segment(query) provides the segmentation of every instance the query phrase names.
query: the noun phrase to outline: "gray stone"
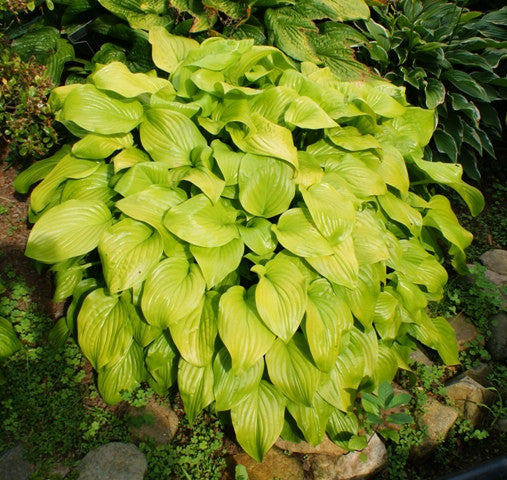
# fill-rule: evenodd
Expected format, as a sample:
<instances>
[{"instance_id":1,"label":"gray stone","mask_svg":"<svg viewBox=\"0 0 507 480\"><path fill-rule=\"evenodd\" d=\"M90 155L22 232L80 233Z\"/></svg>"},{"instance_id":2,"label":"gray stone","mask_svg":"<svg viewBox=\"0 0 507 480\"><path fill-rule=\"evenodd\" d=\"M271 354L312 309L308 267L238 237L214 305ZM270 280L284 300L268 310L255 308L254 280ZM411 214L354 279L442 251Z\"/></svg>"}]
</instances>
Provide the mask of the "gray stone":
<instances>
[{"instance_id":1,"label":"gray stone","mask_svg":"<svg viewBox=\"0 0 507 480\"><path fill-rule=\"evenodd\" d=\"M495 430L502 432L507 432L507 418L501 418L493 426Z\"/></svg>"},{"instance_id":2,"label":"gray stone","mask_svg":"<svg viewBox=\"0 0 507 480\"><path fill-rule=\"evenodd\" d=\"M422 425L426 428L427 435L424 439L421 445L413 445L410 451L411 455L419 458L427 455L439 444L445 440L448 432L458 417L458 412L453 408L442 404L432 397L428 397L428 400L425 406L426 411L420 420Z\"/></svg>"},{"instance_id":3,"label":"gray stone","mask_svg":"<svg viewBox=\"0 0 507 480\"><path fill-rule=\"evenodd\" d=\"M280 437L275 444L280 449L293 453L304 454L323 454L339 456L347 453L348 451L340 447L334 443L326 436L320 445L315 446L315 447L304 441L298 443L282 440Z\"/></svg>"},{"instance_id":4,"label":"gray stone","mask_svg":"<svg viewBox=\"0 0 507 480\"><path fill-rule=\"evenodd\" d=\"M150 399L145 407L141 408L130 407L128 414L133 418L137 418L149 420L137 427L131 427L131 433L134 439L141 439L145 437L149 437L153 439L157 445L168 445L176 433L179 425L179 420L177 415L170 407L157 403L154 399Z\"/></svg>"},{"instance_id":5,"label":"gray stone","mask_svg":"<svg viewBox=\"0 0 507 480\"><path fill-rule=\"evenodd\" d=\"M466 349L467 344L477 339L479 334L475 326L467 320L468 319L461 313L449 319L449 322L453 328L455 332L458 345L458 349L460 352Z\"/></svg>"},{"instance_id":6,"label":"gray stone","mask_svg":"<svg viewBox=\"0 0 507 480\"><path fill-rule=\"evenodd\" d=\"M387 452L383 443L376 433L370 439L367 446L364 450L347 453L338 457L329 455L313 455L311 458L311 466L314 480L356 480L365 479L370 477L384 466L387 460ZM363 460L365 455L366 461Z\"/></svg>"},{"instance_id":7,"label":"gray stone","mask_svg":"<svg viewBox=\"0 0 507 480\"><path fill-rule=\"evenodd\" d=\"M267 453L261 463L257 462L244 452L233 456L233 460L236 465L240 464L245 466L250 480L271 480L274 478L281 480L304 480L304 472L302 464L296 458L286 454L280 449L273 447Z\"/></svg>"},{"instance_id":8,"label":"gray stone","mask_svg":"<svg viewBox=\"0 0 507 480\"><path fill-rule=\"evenodd\" d=\"M485 279L496 285L499 288L507 285L507 275L503 275L496 272L487 269L484 275Z\"/></svg>"},{"instance_id":9,"label":"gray stone","mask_svg":"<svg viewBox=\"0 0 507 480\"><path fill-rule=\"evenodd\" d=\"M494 400L495 396L492 392L466 374L462 374L450 380L446 385L447 394L462 417L471 421L474 426L479 425L484 413L484 407L481 405L486 405L490 403Z\"/></svg>"},{"instance_id":10,"label":"gray stone","mask_svg":"<svg viewBox=\"0 0 507 480\"><path fill-rule=\"evenodd\" d=\"M433 363L420 348L418 348L410 354L410 359L411 361L423 364L427 366L429 366L433 365Z\"/></svg>"},{"instance_id":11,"label":"gray stone","mask_svg":"<svg viewBox=\"0 0 507 480\"><path fill-rule=\"evenodd\" d=\"M507 357L507 313L501 312L490 318L491 330L491 334L486 346L487 349L494 361L504 361Z\"/></svg>"},{"instance_id":12,"label":"gray stone","mask_svg":"<svg viewBox=\"0 0 507 480\"><path fill-rule=\"evenodd\" d=\"M117 442L113 442L100 447L89 452L80 463L79 468L79 480L142 480L147 469L147 462L144 454L133 444L128 444Z\"/></svg>"},{"instance_id":13,"label":"gray stone","mask_svg":"<svg viewBox=\"0 0 507 480\"><path fill-rule=\"evenodd\" d=\"M21 444L4 452L0 456L0 480L29 480L31 470L29 462L24 459L23 454L23 447Z\"/></svg>"},{"instance_id":14,"label":"gray stone","mask_svg":"<svg viewBox=\"0 0 507 480\"><path fill-rule=\"evenodd\" d=\"M493 249L488 251L481 255L480 259L483 264L490 270L502 275L507 275L507 251L499 249Z\"/></svg>"},{"instance_id":15,"label":"gray stone","mask_svg":"<svg viewBox=\"0 0 507 480\"><path fill-rule=\"evenodd\" d=\"M491 374L492 370L491 366L485 363L479 363L479 364L465 372L468 376L483 386L488 387L492 384L490 382L487 377Z\"/></svg>"}]
</instances>

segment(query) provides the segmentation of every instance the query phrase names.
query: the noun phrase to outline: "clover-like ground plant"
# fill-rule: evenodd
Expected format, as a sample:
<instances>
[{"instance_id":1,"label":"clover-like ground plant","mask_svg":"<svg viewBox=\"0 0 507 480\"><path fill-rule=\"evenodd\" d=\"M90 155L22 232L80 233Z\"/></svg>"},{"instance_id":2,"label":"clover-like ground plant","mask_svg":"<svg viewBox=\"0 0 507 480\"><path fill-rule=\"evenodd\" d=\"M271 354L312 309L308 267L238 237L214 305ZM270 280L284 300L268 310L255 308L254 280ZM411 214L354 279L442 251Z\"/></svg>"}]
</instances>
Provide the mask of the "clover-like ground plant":
<instances>
[{"instance_id":1,"label":"clover-like ground plant","mask_svg":"<svg viewBox=\"0 0 507 480\"><path fill-rule=\"evenodd\" d=\"M455 333L444 318L430 318L426 312L427 302L440 299L447 275L441 262L447 252L456 268L464 270L464 251L472 236L460 226L446 197L434 192L439 183L458 191L475 215L482 207L482 195L462 181L460 165L427 162L421 157L435 127L435 112L407 105L403 89L379 80L349 83L337 80L328 69L304 62L299 69L275 47L255 46L251 40L206 39L202 44L155 27L149 33L155 65L166 74L132 73L121 63L99 64L86 83L55 88L50 101L58 119L77 139L21 174L14 184L19 192L28 192L32 184L30 219L34 224L25 255L52 267L56 285L55 300L73 297L66 316L55 325L54 338L72 333L95 369L100 393L109 404L121 400L120 391L132 389L145 380L162 395L176 382L190 421L205 407L229 412L239 444L259 461L279 436L303 438L315 446L326 435L347 448L358 444L359 421L353 410L358 392L375 392L382 382L391 381L398 368L407 368L408 356L418 341L436 350L447 364L458 363Z\"/></svg>"}]
</instances>

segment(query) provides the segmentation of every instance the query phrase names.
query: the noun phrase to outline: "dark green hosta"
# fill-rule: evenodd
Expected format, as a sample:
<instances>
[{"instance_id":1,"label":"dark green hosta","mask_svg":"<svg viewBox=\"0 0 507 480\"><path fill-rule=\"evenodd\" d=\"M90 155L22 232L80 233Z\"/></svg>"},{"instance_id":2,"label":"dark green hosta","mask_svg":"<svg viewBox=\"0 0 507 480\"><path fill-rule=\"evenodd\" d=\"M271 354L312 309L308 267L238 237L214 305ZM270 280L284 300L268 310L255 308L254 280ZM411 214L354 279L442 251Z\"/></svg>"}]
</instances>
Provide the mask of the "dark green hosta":
<instances>
[{"instance_id":1,"label":"dark green hosta","mask_svg":"<svg viewBox=\"0 0 507 480\"><path fill-rule=\"evenodd\" d=\"M409 99L412 103L438 109L438 126L426 154L436 160L461 163L470 177L476 180L480 179L481 157L495 158L492 142L501 139L507 83L505 76L505 49L507 45L507 7L484 14L461 7L468 2L449 2L442 0L403 0L390 3L388 7L375 10L374 20L369 20L362 24L363 33L370 38L369 52L371 60L367 62L395 84L406 86Z\"/></svg>"},{"instance_id":2,"label":"dark green hosta","mask_svg":"<svg viewBox=\"0 0 507 480\"><path fill-rule=\"evenodd\" d=\"M58 118L78 139L53 156L34 165L16 179L16 190L27 193L32 183L42 180L32 191L30 217L34 223L25 254L49 265L55 276L57 301L73 296L66 318L58 322L52 338L73 334L98 373L98 386L107 403L119 402L121 390L130 390L144 380L163 395L176 380L190 420L207 406L230 413L239 443L255 458L260 460L282 431L292 437L295 431L317 445L325 433L347 447L358 445L359 422L352 409L358 391L372 392L404 367L416 340L437 350L446 364L458 363L455 335L446 320L427 316L427 301L440 299L447 275L440 262L443 247L447 248L457 268L464 269L464 251L472 236L459 225L446 197L432 194L432 184L441 183L457 190L476 215L483 208L480 192L462 182L460 165L426 162L421 157L435 127L434 111L408 106L401 89L383 81L348 83L337 80L329 71L304 62L300 72L279 50L245 41L210 38L201 44L155 27L149 31L155 65L170 74L168 79L141 73L131 74L121 62L99 67L88 79L88 84L57 87L50 100Z\"/></svg>"}]
</instances>

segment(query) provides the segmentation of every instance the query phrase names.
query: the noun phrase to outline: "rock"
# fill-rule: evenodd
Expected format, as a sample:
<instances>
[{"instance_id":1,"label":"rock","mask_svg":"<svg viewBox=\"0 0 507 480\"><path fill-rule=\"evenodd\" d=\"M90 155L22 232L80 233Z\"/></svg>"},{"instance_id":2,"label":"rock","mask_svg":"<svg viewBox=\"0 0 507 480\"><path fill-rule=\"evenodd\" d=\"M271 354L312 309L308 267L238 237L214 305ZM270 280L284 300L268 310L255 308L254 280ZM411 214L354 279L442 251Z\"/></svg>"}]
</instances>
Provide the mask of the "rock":
<instances>
[{"instance_id":1,"label":"rock","mask_svg":"<svg viewBox=\"0 0 507 480\"><path fill-rule=\"evenodd\" d=\"M479 404L489 404L494 398L494 394L468 375L462 374L450 380L446 385L446 390L449 397L462 417L471 421L474 426L479 425L483 415L483 407Z\"/></svg>"},{"instance_id":2,"label":"rock","mask_svg":"<svg viewBox=\"0 0 507 480\"><path fill-rule=\"evenodd\" d=\"M501 312L490 318L491 326L491 334L486 346L487 349L494 361L504 361L507 357L507 313Z\"/></svg>"},{"instance_id":3,"label":"rock","mask_svg":"<svg viewBox=\"0 0 507 480\"><path fill-rule=\"evenodd\" d=\"M147 469L147 462L144 454L133 444L128 444L117 442L112 442L90 451L81 462L79 466L79 480L142 480Z\"/></svg>"},{"instance_id":4,"label":"rock","mask_svg":"<svg viewBox=\"0 0 507 480\"><path fill-rule=\"evenodd\" d=\"M274 478L281 480L304 480L304 471L301 463L294 457L284 454L283 451L273 446L267 453L261 463L257 462L244 452L233 456L233 459L236 465L240 464L245 466L248 472L249 480L271 480Z\"/></svg>"},{"instance_id":5,"label":"rock","mask_svg":"<svg viewBox=\"0 0 507 480\"><path fill-rule=\"evenodd\" d=\"M458 412L453 408L442 404L432 397L428 397L428 400L425 406L426 411L421 418L421 424L427 428L427 435L424 439L421 445L413 445L410 451L411 455L415 457L423 457L427 455L440 443L444 440L448 432L458 417Z\"/></svg>"},{"instance_id":6,"label":"rock","mask_svg":"<svg viewBox=\"0 0 507 480\"><path fill-rule=\"evenodd\" d=\"M460 352L466 349L466 345L471 342L477 339L479 334L475 326L467 320L465 316L461 313L449 319L449 322L455 331L458 345L458 349Z\"/></svg>"},{"instance_id":7,"label":"rock","mask_svg":"<svg viewBox=\"0 0 507 480\"><path fill-rule=\"evenodd\" d=\"M0 456L0 480L29 480L31 470L29 462L23 457L23 446L20 444L4 452Z\"/></svg>"},{"instance_id":8,"label":"rock","mask_svg":"<svg viewBox=\"0 0 507 480\"><path fill-rule=\"evenodd\" d=\"M488 387L490 386L490 382L488 379L488 377L492 371L491 366L485 363L479 363L478 365L470 369L465 372L468 376L483 386Z\"/></svg>"},{"instance_id":9,"label":"rock","mask_svg":"<svg viewBox=\"0 0 507 480\"><path fill-rule=\"evenodd\" d=\"M507 418L500 418L496 424L494 424L494 429L501 432L507 432Z\"/></svg>"},{"instance_id":10,"label":"rock","mask_svg":"<svg viewBox=\"0 0 507 480\"><path fill-rule=\"evenodd\" d=\"M499 274L507 276L507 251L499 249L493 249L488 251L481 255L480 259L483 264L490 270Z\"/></svg>"},{"instance_id":11,"label":"rock","mask_svg":"<svg viewBox=\"0 0 507 480\"><path fill-rule=\"evenodd\" d=\"M494 284L499 288L504 286L507 285L507 275L503 275L498 273L491 270L486 270L485 275L484 273L484 278Z\"/></svg>"},{"instance_id":12,"label":"rock","mask_svg":"<svg viewBox=\"0 0 507 480\"><path fill-rule=\"evenodd\" d=\"M292 453L305 454L323 454L339 456L348 453L348 451L340 447L334 443L326 436L320 445L315 446L315 447L304 441L297 443L283 440L280 438L276 441L275 445L282 450L284 450Z\"/></svg>"},{"instance_id":13,"label":"rock","mask_svg":"<svg viewBox=\"0 0 507 480\"><path fill-rule=\"evenodd\" d=\"M427 366L430 366L434 364L419 347L413 352L411 353L410 358L411 361L423 364Z\"/></svg>"},{"instance_id":14,"label":"rock","mask_svg":"<svg viewBox=\"0 0 507 480\"><path fill-rule=\"evenodd\" d=\"M351 452L337 457L329 455L313 455L311 458L311 466L314 480L358 480L368 478L383 467L387 460L387 452L383 443L376 433L370 437L368 445L364 450Z\"/></svg>"},{"instance_id":15,"label":"rock","mask_svg":"<svg viewBox=\"0 0 507 480\"><path fill-rule=\"evenodd\" d=\"M136 418L143 422L140 426L132 426L131 433L134 439L141 439L144 437L150 437L154 440L156 445L168 445L176 433L179 425L178 415L169 407L159 404L153 399L149 399L146 407L140 408L130 407L128 414L135 420Z\"/></svg>"}]
</instances>

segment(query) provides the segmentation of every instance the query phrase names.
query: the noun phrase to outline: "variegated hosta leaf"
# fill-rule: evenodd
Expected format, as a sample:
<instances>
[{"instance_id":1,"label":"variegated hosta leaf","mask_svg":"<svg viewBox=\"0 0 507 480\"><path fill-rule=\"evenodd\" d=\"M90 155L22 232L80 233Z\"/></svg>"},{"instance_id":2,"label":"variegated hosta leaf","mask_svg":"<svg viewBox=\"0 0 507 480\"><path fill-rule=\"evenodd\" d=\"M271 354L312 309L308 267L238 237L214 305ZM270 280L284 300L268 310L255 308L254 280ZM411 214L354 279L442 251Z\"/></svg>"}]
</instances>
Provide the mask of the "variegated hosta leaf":
<instances>
[{"instance_id":1,"label":"variegated hosta leaf","mask_svg":"<svg viewBox=\"0 0 507 480\"><path fill-rule=\"evenodd\" d=\"M103 266L104 276L111 293L115 293L133 286L143 281L150 272L158 263L162 255L163 245L160 235L145 224L132 219L126 218L115 224L102 235L98 248Z\"/></svg>"},{"instance_id":2,"label":"variegated hosta leaf","mask_svg":"<svg viewBox=\"0 0 507 480\"><path fill-rule=\"evenodd\" d=\"M228 243L222 246L208 248L191 245L190 250L201 270L206 282L208 290L212 288L219 283L230 273L237 269L243 257L244 249L244 245L241 239L235 238Z\"/></svg>"},{"instance_id":3,"label":"variegated hosta leaf","mask_svg":"<svg viewBox=\"0 0 507 480\"><path fill-rule=\"evenodd\" d=\"M71 122L76 125L89 132L105 135L110 135L130 132L134 128L142 121L144 114L143 106L137 101L133 101L128 103L115 99L100 91L91 84L85 84L72 90L66 98L62 109L59 113L58 119L65 124Z\"/></svg>"},{"instance_id":4,"label":"variegated hosta leaf","mask_svg":"<svg viewBox=\"0 0 507 480\"><path fill-rule=\"evenodd\" d=\"M266 355L266 362L270 379L277 389L293 402L300 403L306 406L311 406L312 401L320 380L320 373L313 363L307 343L302 334L296 333L288 343L280 339L277 339Z\"/></svg>"},{"instance_id":5,"label":"variegated hosta leaf","mask_svg":"<svg viewBox=\"0 0 507 480\"><path fill-rule=\"evenodd\" d=\"M98 388L102 397L107 403L112 404L118 403L122 399L121 394L122 391L131 391L142 383L145 377L144 357L142 348L133 341L129 348L125 352L123 356L114 363L107 365L98 371Z\"/></svg>"},{"instance_id":6,"label":"variegated hosta leaf","mask_svg":"<svg viewBox=\"0 0 507 480\"><path fill-rule=\"evenodd\" d=\"M164 221L164 225L175 235L183 240L200 247L219 247L225 245L234 239L239 237L238 229L235 223L238 212L225 201L221 199L214 205L211 202L205 195L201 194L195 196L184 202L170 209L166 215Z\"/></svg>"},{"instance_id":7,"label":"variegated hosta leaf","mask_svg":"<svg viewBox=\"0 0 507 480\"><path fill-rule=\"evenodd\" d=\"M238 177L239 187L239 199L244 209L249 213L255 216L269 218L281 214L287 210L295 194L294 171L287 163L274 158L247 154L241 160Z\"/></svg>"},{"instance_id":8,"label":"variegated hosta leaf","mask_svg":"<svg viewBox=\"0 0 507 480\"><path fill-rule=\"evenodd\" d=\"M213 364L215 407L217 411L229 410L237 405L258 386L264 371L264 358L260 359L251 367L236 375L232 368L232 360L226 348L222 348L216 356Z\"/></svg>"},{"instance_id":9,"label":"variegated hosta leaf","mask_svg":"<svg viewBox=\"0 0 507 480\"><path fill-rule=\"evenodd\" d=\"M350 310L345 301L336 295L328 281L324 279L318 279L311 283L308 290L308 302L306 308L306 315L304 323L304 331L314 362L320 370L327 372L333 368L340 351L342 333L352 329L353 319Z\"/></svg>"},{"instance_id":10,"label":"variegated hosta leaf","mask_svg":"<svg viewBox=\"0 0 507 480\"><path fill-rule=\"evenodd\" d=\"M244 371L249 369L258 362L273 344L275 337L262 321L257 310L253 296L250 292L246 293L243 287L237 285L230 288L221 296L219 305L218 328L219 334L231 357L233 372L237 375Z\"/></svg>"},{"instance_id":11,"label":"variegated hosta leaf","mask_svg":"<svg viewBox=\"0 0 507 480\"><path fill-rule=\"evenodd\" d=\"M97 247L103 232L111 225L111 212L103 202L91 201L69 200L52 208L41 217L34 226L28 239L25 254L29 257L45 263L57 263L87 253Z\"/></svg>"},{"instance_id":12,"label":"variegated hosta leaf","mask_svg":"<svg viewBox=\"0 0 507 480\"><path fill-rule=\"evenodd\" d=\"M237 440L245 451L257 461L261 462L265 453L270 449L282 431L284 420L285 401L282 395L267 381L261 380L258 386L240 403L231 409L231 417Z\"/></svg>"},{"instance_id":13,"label":"variegated hosta leaf","mask_svg":"<svg viewBox=\"0 0 507 480\"><path fill-rule=\"evenodd\" d=\"M192 423L202 410L208 406L214 400L213 387L213 371L211 363L202 367L195 366L187 362L182 358L179 363L178 370L178 386L184 406L186 414L190 423Z\"/></svg>"},{"instance_id":14,"label":"variegated hosta leaf","mask_svg":"<svg viewBox=\"0 0 507 480\"><path fill-rule=\"evenodd\" d=\"M168 390L176 379L177 373L178 357L178 352L168 332L164 331L150 344L146 352L145 362L149 375L148 380L150 385L158 394L163 395L167 394Z\"/></svg>"},{"instance_id":15,"label":"variegated hosta leaf","mask_svg":"<svg viewBox=\"0 0 507 480\"><path fill-rule=\"evenodd\" d=\"M94 367L96 369L117 363L129 348L133 341L133 327L130 321L127 306L116 296L108 296L103 289L97 289L90 293L84 300L77 319L78 341L82 351Z\"/></svg>"},{"instance_id":16,"label":"variegated hosta leaf","mask_svg":"<svg viewBox=\"0 0 507 480\"><path fill-rule=\"evenodd\" d=\"M259 314L263 321L273 333L280 337L285 342L289 342L301 321L307 304L306 282L304 277L295 265L284 257L279 256L267 262L265 266L255 265L251 270L259 275L259 281L255 290L255 301Z\"/></svg>"},{"instance_id":17,"label":"variegated hosta leaf","mask_svg":"<svg viewBox=\"0 0 507 480\"><path fill-rule=\"evenodd\" d=\"M148 323L163 329L167 327L172 323L177 322L184 318L197 308L203 297L205 289L205 281L197 265L189 262L184 258L176 257L163 260L151 273L146 280L141 301L142 311Z\"/></svg>"},{"instance_id":18,"label":"variegated hosta leaf","mask_svg":"<svg viewBox=\"0 0 507 480\"><path fill-rule=\"evenodd\" d=\"M334 410L333 406L328 403L319 395L315 393L311 406L306 406L300 403L297 403L290 400L287 403L287 408L291 415L296 421L299 428L303 434L307 442L314 446L319 445L323 440L327 424L330 416Z\"/></svg>"},{"instance_id":19,"label":"variegated hosta leaf","mask_svg":"<svg viewBox=\"0 0 507 480\"><path fill-rule=\"evenodd\" d=\"M207 365L211 362L214 351L214 345L217 334L217 327L218 305L219 296L217 292L212 291L208 291L204 296L196 309L187 316L175 322L169 324L169 328L172 338L182 357L189 363L195 366L203 366Z\"/></svg>"}]
</instances>

